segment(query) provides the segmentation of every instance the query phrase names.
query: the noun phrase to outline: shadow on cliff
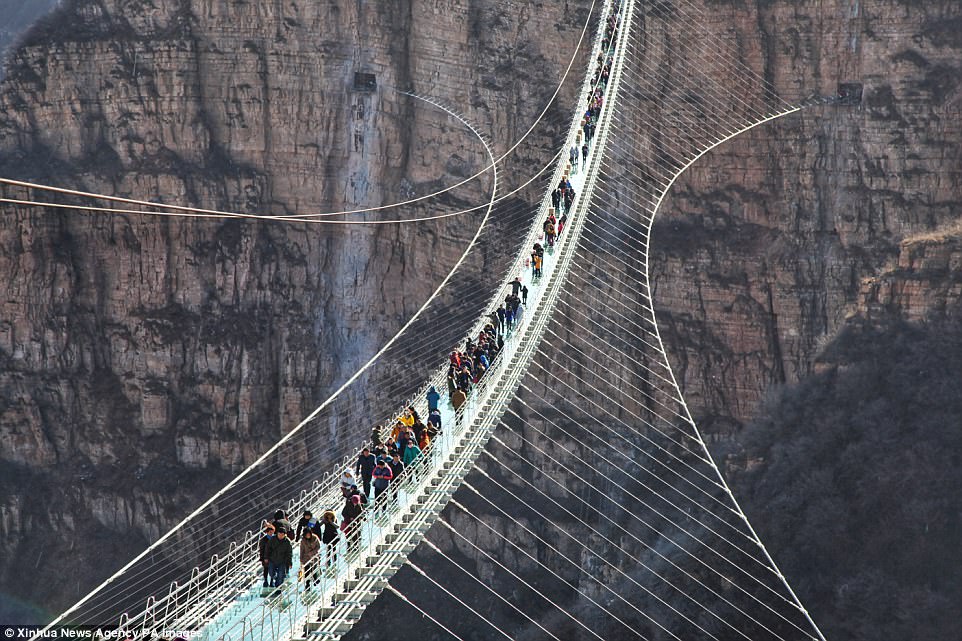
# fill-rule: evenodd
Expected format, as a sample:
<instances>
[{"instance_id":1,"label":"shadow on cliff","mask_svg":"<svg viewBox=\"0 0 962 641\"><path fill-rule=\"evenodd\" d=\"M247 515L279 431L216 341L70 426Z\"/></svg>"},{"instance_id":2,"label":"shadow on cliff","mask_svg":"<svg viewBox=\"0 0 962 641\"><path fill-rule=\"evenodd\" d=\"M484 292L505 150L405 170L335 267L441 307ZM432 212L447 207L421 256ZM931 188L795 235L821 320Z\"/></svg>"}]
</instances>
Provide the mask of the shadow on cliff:
<instances>
[{"instance_id":1,"label":"shadow on cliff","mask_svg":"<svg viewBox=\"0 0 962 641\"><path fill-rule=\"evenodd\" d=\"M829 640L888 639L920 640L962 638L962 547L958 546L962 516L962 432L958 431L962 420L962 319L910 325L900 321L878 326L859 320L852 321L822 353L820 372L774 397L757 420L738 437L742 452L729 456L733 490L781 568Z\"/></svg>"}]
</instances>

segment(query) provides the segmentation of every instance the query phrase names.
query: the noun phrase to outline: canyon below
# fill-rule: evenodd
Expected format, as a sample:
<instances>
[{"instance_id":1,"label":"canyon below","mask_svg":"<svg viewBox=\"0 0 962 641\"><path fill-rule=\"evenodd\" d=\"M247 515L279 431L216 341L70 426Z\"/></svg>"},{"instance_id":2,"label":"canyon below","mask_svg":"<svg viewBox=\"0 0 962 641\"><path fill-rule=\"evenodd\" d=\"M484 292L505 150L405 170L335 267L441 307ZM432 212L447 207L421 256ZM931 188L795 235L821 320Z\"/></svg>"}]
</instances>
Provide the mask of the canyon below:
<instances>
[{"instance_id":1,"label":"canyon below","mask_svg":"<svg viewBox=\"0 0 962 641\"><path fill-rule=\"evenodd\" d=\"M962 394L962 5L953 0L703 0L695 3L710 41L722 43L787 102L811 106L735 138L702 157L674 184L653 226L650 265L655 310L669 360L695 420L748 517L829 640L962 638ZM456 263L479 225L479 212L414 224L360 226L106 215L4 204L0 236L0 624L48 622L175 524L307 416L403 326ZM407 91L431 96L461 113L505 160L498 173L501 192L517 189L518 212L540 201L538 173L557 154L589 60L579 38L598 10L589 0L533 3L471 1L65 0L43 15L21 14L28 2L0 4L22 20L2 34L7 48L0 88L0 177L172 204L280 216L377 207L446 191L385 213L402 218L437 215L486 203L491 187L485 146L464 124ZM504 212L469 258L461 290L446 291L438 311L471 317L475 310L457 295L498 286L523 216ZM379 599L363 620L408 620L405 638L445 638L397 600ZM440 531L431 540L508 595L490 561ZM535 572L500 541L448 515L490 553L514 556L523 577ZM397 374L415 389L434 364L399 362ZM350 632L351 639L401 639L384 625L367 625ZM331 439L367 439L367 423L330 427ZM385 385L371 385L369 403L401 404ZM860 86L857 101L810 100L836 96L842 83ZM587 608L583 594L556 595L574 613ZM423 546L413 556L422 568L443 567ZM3 197L47 196L6 184ZM491 599L465 582L462 593L484 605ZM512 524L493 510L486 519L502 532ZM365 87L358 74L373 74L377 88Z\"/></svg>"}]
</instances>

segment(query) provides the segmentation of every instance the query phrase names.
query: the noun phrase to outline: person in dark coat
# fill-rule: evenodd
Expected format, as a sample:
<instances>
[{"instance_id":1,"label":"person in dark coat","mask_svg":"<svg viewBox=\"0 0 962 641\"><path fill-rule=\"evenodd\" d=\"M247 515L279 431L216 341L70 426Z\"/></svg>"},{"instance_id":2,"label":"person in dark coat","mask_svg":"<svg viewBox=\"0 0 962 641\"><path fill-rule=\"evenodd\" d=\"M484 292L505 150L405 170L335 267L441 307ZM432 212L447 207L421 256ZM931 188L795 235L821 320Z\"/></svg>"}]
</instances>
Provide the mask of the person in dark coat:
<instances>
[{"instance_id":1,"label":"person in dark coat","mask_svg":"<svg viewBox=\"0 0 962 641\"><path fill-rule=\"evenodd\" d=\"M275 537L275 528L272 523L265 522L262 535L258 543L259 559L263 567L263 588L270 587L269 580L268 560L267 549L269 542Z\"/></svg>"},{"instance_id":2,"label":"person in dark coat","mask_svg":"<svg viewBox=\"0 0 962 641\"><path fill-rule=\"evenodd\" d=\"M375 458L379 457L383 457L387 454L388 449L386 444L382 442L375 446L371 451Z\"/></svg>"},{"instance_id":3,"label":"person in dark coat","mask_svg":"<svg viewBox=\"0 0 962 641\"><path fill-rule=\"evenodd\" d=\"M395 452L388 462L388 464L392 471L392 481L396 481L404 471L405 467L401 459L401 456L399 452Z\"/></svg>"},{"instance_id":4,"label":"person in dark coat","mask_svg":"<svg viewBox=\"0 0 962 641\"><path fill-rule=\"evenodd\" d=\"M417 421L412 428L414 436L414 441L419 444L422 442L424 433L426 432L426 425L420 421ZM402 454L403 457L403 451Z\"/></svg>"},{"instance_id":5,"label":"person in dark coat","mask_svg":"<svg viewBox=\"0 0 962 641\"><path fill-rule=\"evenodd\" d=\"M428 405L428 410L430 414L430 411L438 409L440 399L440 395L437 391L435 387L432 385L427 393L426 397Z\"/></svg>"},{"instance_id":6,"label":"person in dark coat","mask_svg":"<svg viewBox=\"0 0 962 641\"><path fill-rule=\"evenodd\" d=\"M459 373L457 379L458 387L461 389L466 390L470 388L470 384L472 380L472 374L469 368L465 365ZM512 317L508 309L507 323L510 326L512 322ZM400 448L403 454L404 448Z\"/></svg>"},{"instance_id":7,"label":"person in dark coat","mask_svg":"<svg viewBox=\"0 0 962 641\"><path fill-rule=\"evenodd\" d=\"M586 163L589 150L588 144L586 143L582 145L581 154L582 152L582 159L584 163L585 161Z\"/></svg>"},{"instance_id":8,"label":"person in dark coat","mask_svg":"<svg viewBox=\"0 0 962 641\"><path fill-rule=\"evenodd\" d=\"M342 511L342 522L341 529L345 531L349 555L355 551L358 546L360 535L360 522L356 522L362 513L363 509L359 496L353 495L347 501Z\"/></svg>"},{"instance_id":9,"label":"person in dark coat","mask_svg":"<svg viewBox=\"0 0 962 641\"><path fill-rule=\"evenodd\" d=\"M441 431L442 425L442 418L439 408L431 411L428 417L428 425L429 435L432 439ZM433 426L433 435L431 432Z\"/></svg>"},{"instance_id":10,"label":"person in dark coat","mask_svg":"<svg viewBox=\"0 0 962 641\"><path fill-rule=\"evenodd\" d=\"M373 470L376 464L376 457L371 453L369 448L364 448L359 456L355 467L356 473L360 475L363 483L364 491L365 495L370 495L371 482Z\"/></svg>"},{"instance_id":11,"label":"person in dark coat","mask_svg":"<svg viewBox=\"0 0 962 641\"><path fill-rule=\"evenodd\" d=\"M368 497L363 493L360 490L356 485L352 485L346 499L350 500L351 497L356 496L358 497L362 505L366 505L368 501Z\"/></svg>"},{"instance_id":12,"label":"person in dark coat","mask_svg":"<svg viewBox=\"0 0 962 641\"><path fill-rule=\"evenodd\" d=\"M310 510L304 510L303 514L298 523L296 528L294 540L295 542L299 541L302 535L303 531L311 526L314 520Z\"/></svg>"},{"instance_id":13,"label":"person in dark coat","mask_svg":"<svg viewBox=\"0 0 962 641\"><path fill-rule=\"evenodd\" d=\"M408 437L406 429L399 436L397 442L397 453L403 453L403 452L407 445Z\"/></svg>"},{"instance_id":14,"label":"person in dark coat","mask_svg":"<svg viewBox=\"0 0 962 641\"><path fill-rule=\"evenodd\" d=\"M321 524L322 528L321 539L322 544L326 547L326 562L328 566L337 563L337 543L339 536L339 532L335 513L330 510L323 512Z\"/></svg>"},{"instance_id":15,"label":"person in dark coat","mask_svg":"<svg viewBox=\"0 0 962 641\"><path fill-rule=\"evenodd\" d=\"M276 530L276 536L267 544L268 569L271 581L271 587L279 587L284 581L293 564L293 550L291 542L287 537L287 532L286 528L278 527Z\"/></svg>"},{"instance_id":16,"label":"person in dark coat","mask_svg":"<svg viewBox=\"0 0 962 641\"><path fill-rule=\"evenodd\" d=\"M278 531L283 527L288 534L294 531L294 530L291 524L287 518L284 510L280 509L274 513L273 523L275 530Z\"/></svg>"},{"instance_id":17,"label":"person in dark coat","mask_svg":"<svg viewBox=\"0 0 962 641\"><path fill-rule=\"evenodd\" d=\"M520 278L516 277L514 280L509 283L512 288L512 294L517 295L522 285Z\"/></svg>"}]
</instances>

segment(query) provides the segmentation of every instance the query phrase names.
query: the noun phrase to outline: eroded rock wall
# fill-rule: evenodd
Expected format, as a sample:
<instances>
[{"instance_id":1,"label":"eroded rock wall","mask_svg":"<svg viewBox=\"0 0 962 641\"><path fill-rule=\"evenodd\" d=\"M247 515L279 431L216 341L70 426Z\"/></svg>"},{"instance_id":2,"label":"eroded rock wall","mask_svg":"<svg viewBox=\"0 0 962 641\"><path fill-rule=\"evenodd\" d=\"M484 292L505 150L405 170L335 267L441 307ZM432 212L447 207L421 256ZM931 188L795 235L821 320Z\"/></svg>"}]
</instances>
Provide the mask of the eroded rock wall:
<instances>
[{"instance_id":1,"label":"eroded rock wall","mask_svg":"<svg viewBox=\"0 0 962 641\"><path fill-rule=\"evenodd\" d=\"M792 102L836 93L839 83L863 83L863 99L859 105L824 104L745 134L701 159L674 187L653 231L651 266L658 318L669 356L697 422L722 455L741 426L761 411L760 400L782 385L807 379L822 366L817 356L853 314L902 314L918 319L958 309L957 232L951 230L962 196L958 175L962 114L958 113L960 7L955 2L775 2L704 2L702 20L717 36L705 40L703 51L729 50ZM650 502L662 498L637 483L653 465L626 444L622 451L641 463L637 468L615 454L597 456L581 422L586 415L603 415L603 423L639 427L645 409L608 404L610 382L627 372L646 381L629 348L627 363L593 362L567 345L556 363L541 354L499 435L507 445L493 443L479 466L493 478L475 472L469 479L502 509L497 509L466 487L454 496L494 531L452 505L444 516L481 548L529 582L528 587L448 531L438 527L428 536L455 560L454 565L423 546L414 557L420 567L435 570L458 595L520 638L541 638L544 634L487 589L471 585L470 573L564 637L588 638L558 610L573 613L605 639L668 637L630 607L659 614L657 599L595 556L597 552L724 639L739 637L738 630L716 630L700 610L641 569L642 562L661 572L663 560L635 540L651 533L616 505L636 506L631 490ZM918 596L892 580L884 594L888 612L862 610L878 583L830 584L812 556L832 544L832 536L849 528L848 514L888 502L876 493L835 495L821 462L809 466L799 445L793 472L779 487L761 487L785 508L778 523L764 521L763 533L783 528L786 536L763 536L805 603L833 609L823 618L812 609L827 638L865 638L856 631L884 630L893 617L915 639L950 634L956 623L897 608ZM643 299L643 294L605 289L621 275L595 276L575 298L553 329L593 355L609 350L572 322L605 326L606 309L591 306L592 296ZM408 613L410 606L389 597L375 603L350 638L387 640L392 632L377 625ZM467 618L467 610L411 572L399 576L399 584L432 613L446 618L451 607ZM873 575L870 559L849 552L845 577ZM828 496L815 512L805 510L816 487ZM912 528L930 518L952 519L951 510L929 510ZM934 603L949 602L953 588L932 589ZM627 626L602 613L593 598L611 606ZM482 621L471 618L461 629L488 633ZM766 520L765 505L747 504L749 515ZM435 626L425 623L417 633L441 638ZM794 522L806 525L806 537L792 537ZM628 597L623 603L588 575ZM929 588L940 583L934 572L921 581ZM670 625L681 625L678 612L664 614ZM664 540L650 540L660 553L670 549ZM795 628L784 631L785 638L806 638ZM630 246L630 230L612 241ZM547 455L535 451L519 434L546 449ZM673 61L670 44L657 55ZM652 519L659 529L674 532L661 519ZM753 460L761 478L768 464ZM804 421L796 440L807 443ZM811 404L793 414L818 413ZM908 528L902 536L922 541ZM517 459L535 460L538 470ZM562 532L575 534L583 547Z\"/></svg>"},{"instance_id":2,"label":"eroded rock wall","mask_svg":"<svg viewBox=\"0 0 962 641\"><path fill-rule=\"evenodd\" d=\"M0 314L0 458L3 468L3 588L54 611L67 605L167 528L294 425L364 362L417 309L461 252L480 220L475 214L416 226L350 227L92 215L5 206L0 229L3 310ZM464 114L502 153L536 121L557 87L588 14L588 2L520 6L491 2L233 2L70 0L32 30L12 56L0 94L0 163L3 175L154 201L263 214L300 214L374 206L423 195L469 177L489 163L482 147L462 125L435 108L398 93L409 88L428 94ZM505 186L520 183L555 152L550 141L569 112L554 105L552 115L505 166ZM485 176L456 189L447 199L405 208L394 217L428 215L486 201L491 177ZM16 559L53 528L58 536L23 583ZM375 73L376 91L356 91L354 72ZM571 105L574 84L569 82L557 104ZM11 187L6 195L28 195Z\"/></svg>"},{"instance_id":3,"label":"eroded rock wall","mask_svg":"<svg viewBox=\"0 0 962 641\"><path fill-rule=\"evenodd\" d=\"M962 209L962 185L959 174L962 133L961 9L956 2L911 3L892 0L842 2L705 3L720 42L738 42L747 64L762 74L790 101L835 94L840 82L864 84L862 104L816 106L730 141L697 163L676 185L655 227L654 242L659 252L653 263L662 330L689 404L708 433L728 434L755 415L760 400L773 385L800 380L811 373L816 355L860 300L862 280L895 263L903 240L950 225Z\"/></svg>"}]
</instances>

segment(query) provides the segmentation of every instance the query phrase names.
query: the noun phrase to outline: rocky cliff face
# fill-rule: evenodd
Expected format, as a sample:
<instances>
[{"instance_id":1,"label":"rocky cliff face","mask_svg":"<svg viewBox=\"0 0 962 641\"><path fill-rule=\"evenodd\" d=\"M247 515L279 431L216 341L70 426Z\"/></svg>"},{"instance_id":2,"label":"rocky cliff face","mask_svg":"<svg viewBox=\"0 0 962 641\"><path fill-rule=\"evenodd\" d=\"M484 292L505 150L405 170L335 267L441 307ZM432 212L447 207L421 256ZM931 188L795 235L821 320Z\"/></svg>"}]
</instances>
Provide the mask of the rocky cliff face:
<instances>
[{"instance_id":1,"label":"rocky cliff face","mask_svg":"<svg viewBox=\"0 0 962 641\"><path fill-rule=\"evenodd\" d=\"M909 3L892 0L860 2L846 0L823 2L710 3L719 42L740 44L751 67L760 70L789 100L835 93L839 83L864 83L862 104L815 107L756 130L719 148L692 168L676 186L655 229L654 240L661 253L655 261L659 314L680 381L701 425L711 433L729 434L756 412L760 400L771 386L800 380L811 373L816 354L865 296L888 296L887 291L865 292L862 283L895 262L899 254L925 252L922 247L906 248L903 241L953 223L962 208L962 186L958 173L962 135L962 72L960 61L962 11L956 2ZM949 284L935 290L953 291Z\"/></svg>"},{"instance_id":2,"label":"rocky cliff face","mask_svg":"<svg viewBox=\"0 0 962 641\"><path fill-rule=\"evenodd\" d=\"M962 316L958 293L958 233L952 230L903 241L898 262L862 283L859 303L833 339L819 351L814 374L771 395L755 419L735 439L733 454L725 459L733 487L762 536L825 631L838 640L896 637L908 639L955 638L961 634L962 604L958 534L962 498L958 491L962 441L957 427L962 418L958 381L962 373Z\"/></svg>"},{"instance_id":3,"label":"rocky cliff face","mask_svg":"<svg viewBox=\"0 0 962 641\"><path fill-rule=\"evenodd\" d=\"M144 222L134 218L101 219L14 209L2 222L4 286L2 325L3 560L33 552L32 534L56 525L70 541L39 558L36 583L19 588L19 566L4 566L6 588L59 608L109 571L66 554L68 546L120 560L159 532L306 412L415 308L472 228L463 221L431 228L332 230L227 222ZM41 26L14 57L3 89L0 139L5 172L120 193L202 205L280 213L381 203L428 191L484 166L480 148L439 114L385 90L412 82L456 103L503 149L539 112L588 3L516 7L499 3L190 3L74 2ZM757 413L758 401L772 385L803 379L815 369L815 355L859 301L884 306L922 296L951 303L953 262L918 236L946 226L959 203L959 7L952 1L810 2L704 2L704 24L790 99L835 92L838 82L864 82L861 107L822 106L753 132L704 158L676 186L655 230L653 263L659 319L678 377L701 425L715 435L731 432ZM495 568L449 538L442 543L487 578ZM375 94L352 93L354 71L376 72L381 89ZM552 153L545 133L509 178ZM410 616L381 600L367 616ZM505 533L513 524L483 507L489 521ZM498 538L480 531L471 539L497 551ZM460 200L477 201L486 185L468 185ZM942 270L904 271L924 259ZM560 591L573 607L584 607L581 595ZM77 584L62 581L64 559Z\"/></svg>"},{"instance_id":4,"label":"rocky cliff face","mask_svg":"<svg viewBox=\"0 0 962 641\"><path fill-rule=\"evenodd\" d=\"M453 263L478 224L476 214L412 226L350 227L88 215L7 207L0 225L0 289L0 451L5 489L0 500L4 589L53 610L66 606L225 481L317 405L413 313ZM194 206L267 214L299 214L380 205L436 191L484 169L488 161L482 146L462 125L435 108L398 93L408 87L435 97L466 115L502 153L531 126L549 103L588 15L586 2L517 7L498 3L322 2L231 2L70 0L32 29L11 57L0 93L0 163L2 174L98 192ZM555 152L552 140L573 101L571 83L522 150L506 163L503 186L508 189L527 178ZM483 176L440 198L387 215L401 218L435 214L486 201L491 179ZM27 583L16 560L34 548L37 534L56 530L56 542L36 559ZM376 91L356 90L355 72L375 74Z\"/></svg>"},{"instance_id":5,"label":"rocky cliff face","mask_svg":"<svg viewBox=\"0 0 962 641\"><path fill-rule=\"evenodd\" d=\"M761 398L799 381L818 388L817 372L836 365L818 357L853 315L949 316L958 306L956 234L951 231L962 197L957 171L960 146L958 4L882 2L705 2L704 23L717 34L710 46L732 50L790 100L837 93L839 83L863 83L863 100L857 105L823 105L750 132L701 159L673 189L654 231L652 265L658 318L669 355L696 419L722 455L745 423L762 413ZM798 406L797 394L786 395L786 433L766 438L781 455L781 435L798 444L793 456L741 460L737 491L772 551L828 638L876 638L893 633L920 639L953 635L957 608L938 609L954 600L955 588L936 566L957 556L948 543L958 520L950 482L941 473L936 491L923 493L929 461L939 469L955 470L958 445L940 411L922 419L927 391L905 391L909 410L876 395L878 390L895 390L916 372L896 370L898 350L887 356L892 369L872 374L874 353L867 349L855 377L834 392L832 409L818 419L824 395L814 395ZM545 595L609 639L636 637L600 614L587 597L613 604L636 633L666 636L572 567L572 563L654 613L659 604L556 530L568 531L632 574L642 561L662 570L658 560L624 532L648 533L613 506L633 487L631 467L591 455L591 438L581 421L607 410L605 422L614 423L630 409L606 405L607 381L622 373L620 364L607 369L570 351L556 363L539 358L513 408L526 422L509 415L503 444L492 444L480 467L494 478L469 477L510 514L503 514L467 489L455 496L495 531L451 506L445 515L457 529L536 587L525 586L440 527L429 536L460 565L544 623L565 624ZM446 583L497 623L541 639L542 633L435 553L421 547L414 562L443 574ZM388 639L375 623L399 616L410 607L389 597L370 608L351 639ZM410 572L401 579L415 601L445 615L449 598ZM899 422L889 434L919 447L878 447L873 422L890 411ZM903 508L885 492L865 489L886 473L886 489L905 477L917 499ZM932 351L917 334L909 351L925 352L924 382L946 391L956 381L932 375ZM890 541L920 541L877 574L873 562L890 551ZM899 535L876 535L888 525L874 516L859 523L851 514L888 514L899 513ZM586 300L573 300L568 313L605 322ZM563 385L580 375L602 389L569 391ZM550 578L538 561L577 583L577 592ZM851 478L856 451L877 457ZM563 336L580 333L560 315L553 329ZM635 553L635 559L621 554L587 525ZM577 514L566 514L528 484L539 487ZM511 430L539 443L549 454L537 453ZM523 528L529 528L561 548L554 552ZM587 281L607 295L604 276ZM562 476L573 496L549 482ZM869 407L845 407L848 394ZM772 433L780 421L767 417L763 425ZM524 558L502 535L537 559ZM575 471L563 470L547 456L557 457ZM427 623L417 632L442 636ZM542 467L534 471L518 459L534 460ZM893 459L908 468L892 476ZM722 638L737 638L731 630L713 630ZM546 442L537 430L544 429L558 442ZM931 557L920 549L938 540ZM861 608L873 599L886 607ZM940 423L940 433L926 433L929 426ZM585 634L572 627L572 639Z\"/></svg>"},{"instance_id":6,"label":"rocky cliff face","mask_svg":"<svg viewBox=\"0 0 962 641\"><path fill-rule=\"evenodd\" d=\"M858 312L868 319L877 321L896 317L915 322L929 320L962 317L962 240L958 225L952 225L950 229L904 239L899 245L899 255L894 264L888 265L877 274L862 280L859 293Z\"/></svg>"},{"instance_id":7,"label":"rocky cliff face","mask_svg":"<svg viewBox=\"0 0 962 641\"><path fill-rule=\"evenodd\" d=\"M22 32L29 27L41 16L52 9L56 4L57 0L1 0L0 5L0 15L4 16L3 23L0 27L0 59L5 60L8 49L12 47ZM4 65L0 64L0 79L2 79L5 72Z\"/></svg>"}]
</instances>

